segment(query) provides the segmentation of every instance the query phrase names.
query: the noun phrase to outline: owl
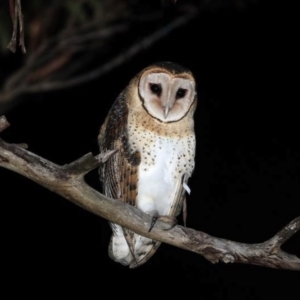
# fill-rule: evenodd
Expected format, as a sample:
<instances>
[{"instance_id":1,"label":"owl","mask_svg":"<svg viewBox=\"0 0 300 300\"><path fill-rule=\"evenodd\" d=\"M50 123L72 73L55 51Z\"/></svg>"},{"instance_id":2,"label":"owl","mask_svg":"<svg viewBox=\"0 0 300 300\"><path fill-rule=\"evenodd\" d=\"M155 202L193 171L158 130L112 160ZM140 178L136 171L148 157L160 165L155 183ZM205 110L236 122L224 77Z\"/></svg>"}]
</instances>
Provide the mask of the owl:
<instances>
[{"instance_id":1,"label":"owl","mask_svg":"<svg viewBox=\"0 0 300 300\"><path fill-rule=\"evenodd\" d=\"M100 130L98 140L101 152L117 149L117 153L102 166L99 171L104 193L107 196L132 205L155 218L164 216L173 220L183 209L186 217L186 209L185 194L190 192L187 182L193 172L195 161L195 144L194 121L193 117L197 102L195 79L189 70L177 64L169 62L161 62L149 66L136 75L119 95L109 112ZM131 268L137 267L145 263L156 251L161 243L139 235L114 223L110 223L112 234L109 246L109 254L112 259Z\"/></svg>"}]
</instances>

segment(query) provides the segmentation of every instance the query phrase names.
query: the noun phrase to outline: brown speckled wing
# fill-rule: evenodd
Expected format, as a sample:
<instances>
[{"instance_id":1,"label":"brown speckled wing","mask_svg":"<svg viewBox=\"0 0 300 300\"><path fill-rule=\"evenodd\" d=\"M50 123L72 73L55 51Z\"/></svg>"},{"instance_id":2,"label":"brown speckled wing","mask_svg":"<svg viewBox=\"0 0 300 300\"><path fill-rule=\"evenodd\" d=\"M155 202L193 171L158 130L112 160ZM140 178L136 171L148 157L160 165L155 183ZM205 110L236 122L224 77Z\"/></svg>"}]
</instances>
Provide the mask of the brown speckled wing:
<instances>
[{"instance_id":1,"label":"brown speckled wing","mask_svg":"<svg viewBox=\"0 0 300 300\"><path fill-rule=\"evenodd\" d=\"M121 94L113 105L104 123L101 128L98 140L100 148L100 152L104 152L108 150L118 149L119 151L113 156L101 167L99 171L104 193L107 196L116 199L118 199L131 205L136 206L138 171L138 167L140 163L140 152L135 152L131 153L128 141L127 122L128 114L128 110L123 92Z\"/></svg>"}]
</instances>

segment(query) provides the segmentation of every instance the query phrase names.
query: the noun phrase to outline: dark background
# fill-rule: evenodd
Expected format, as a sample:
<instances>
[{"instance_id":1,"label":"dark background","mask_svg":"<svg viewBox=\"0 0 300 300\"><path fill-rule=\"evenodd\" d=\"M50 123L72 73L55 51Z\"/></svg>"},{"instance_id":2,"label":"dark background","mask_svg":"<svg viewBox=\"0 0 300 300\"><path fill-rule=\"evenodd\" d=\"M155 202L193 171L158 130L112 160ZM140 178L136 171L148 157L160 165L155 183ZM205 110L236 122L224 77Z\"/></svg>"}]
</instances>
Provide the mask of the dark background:
<instances>
[{"instance_id":1,"label":"dark background","mask_svg":"<svg viewBox=\"0 0 300 300\"><path fill-rule=\"evenodd\" d=\"M43 94L24 96L25 100L5 114L12 126L0 135L6 142L27 143L30 151L59 164L65 164L89 152L98 153L97 140L99 129L115 98L137 72L153 62L166 60L177 62L191 69L197 79L199 100L195 118L197 143L196 168L189 184L192 192L188 200L188 226L215 236L247 243L257 243L267 240L300 213L300 201L299 93L296 87L297 61L299 57L292 8L272 1L259 1L242 10L224 8L216 11L203 11L193 22L173 32L165 39L98 80L67 90ZM163 295L189 297L190 293L200 299L268 299L275 296L286 299L296 298L299 294L300 274L296 272L239 264L227 265L222 263L213 265L200 256L168 245L162 245L150 261L137 269L130 270L108 259L107 248L111 233L107 221L83 210L57 195L18 175L0 168L2 213L1 248L1 277L11 294L21 291L23 295L38 296L42 299L50 293L58 294L61 289L69 295L77 295L81 291L103 297L102 293L123 293L130 298L140 294L133 289L136 285L149 296L155 298ZM283 245L285 250L300 256L300 233ZM100 190L97 171L93 171L86 178L89 184ZM12 53L2 63L2 71L8 70L15 57Z\"/></svg>"}]
</instances>

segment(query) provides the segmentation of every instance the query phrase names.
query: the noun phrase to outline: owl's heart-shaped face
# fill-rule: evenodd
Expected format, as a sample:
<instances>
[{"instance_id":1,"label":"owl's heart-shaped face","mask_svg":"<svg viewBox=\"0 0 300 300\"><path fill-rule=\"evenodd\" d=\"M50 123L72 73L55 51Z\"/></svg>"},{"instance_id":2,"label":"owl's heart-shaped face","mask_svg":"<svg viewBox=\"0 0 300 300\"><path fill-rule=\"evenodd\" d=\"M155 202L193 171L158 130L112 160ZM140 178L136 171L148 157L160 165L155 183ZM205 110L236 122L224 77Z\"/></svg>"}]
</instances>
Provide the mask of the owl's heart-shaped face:
<instances>
[{"instance_id":1,"label":"owl's heart-shaped face","mask_svg":"<svg viewBox=\"0 0 300 300\"><path fill-rule=\"evenodd\" d=\"M148 72L143 73L139 82L139 93L144 107L150 115L162 122L172 122L180 120L186 115L195 99L196 95L195 86L195 82L191 75L174 75L163 72Z\"/></svg>"}]
</instances>

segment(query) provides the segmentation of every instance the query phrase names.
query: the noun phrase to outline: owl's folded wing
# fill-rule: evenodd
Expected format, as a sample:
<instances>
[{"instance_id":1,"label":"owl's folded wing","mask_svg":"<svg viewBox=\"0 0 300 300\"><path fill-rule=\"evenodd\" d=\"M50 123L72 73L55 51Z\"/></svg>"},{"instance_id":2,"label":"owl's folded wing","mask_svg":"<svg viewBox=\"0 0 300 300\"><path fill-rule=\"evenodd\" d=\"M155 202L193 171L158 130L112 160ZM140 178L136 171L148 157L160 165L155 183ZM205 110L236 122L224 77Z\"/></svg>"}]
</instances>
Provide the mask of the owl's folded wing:
<instances>
[{"instance_id":1,"label":"owl's folded wing","mask_svg":"<svg viewBox=\"0 0 300 300\"><path fill-rule=\"evenodd\" d=\"M128 109L123 94L121 94L112 107L104 123L101 128L98 140L101 152L104 152L108 150L118 149L119 151L104 164L99 171L103 187L104 193L107 196L116 199L118 199L131 205L136 206L137 187L138 177L138 167L140 163L140 152L130 152L130 148L128 144L127 127Z\"/></svg>"}]
</instances>

